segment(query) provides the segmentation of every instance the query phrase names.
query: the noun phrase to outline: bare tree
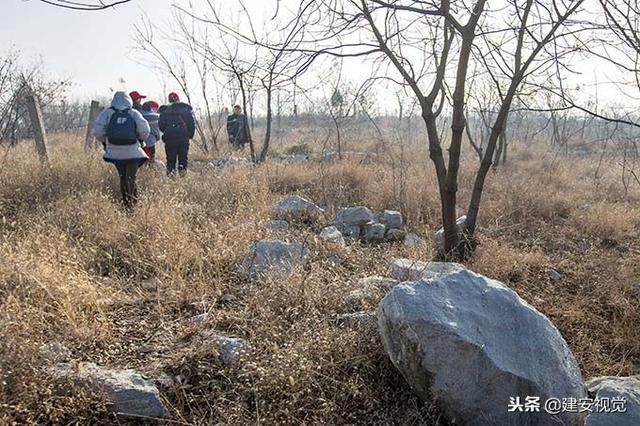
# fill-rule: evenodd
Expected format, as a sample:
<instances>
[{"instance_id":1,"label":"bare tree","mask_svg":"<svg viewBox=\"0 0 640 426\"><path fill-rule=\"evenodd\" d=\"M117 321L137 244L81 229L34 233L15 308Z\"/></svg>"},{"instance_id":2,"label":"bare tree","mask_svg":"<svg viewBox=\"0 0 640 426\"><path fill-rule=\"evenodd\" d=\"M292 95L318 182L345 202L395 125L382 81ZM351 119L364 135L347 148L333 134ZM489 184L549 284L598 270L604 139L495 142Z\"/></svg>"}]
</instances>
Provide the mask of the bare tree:
<instances>
[{"instance_id":1,"label":"bare tree","mask_svg":"<svg viewBox=\"0 0 640 426\"><path fill-rule=\"evenodd\" d=\"M37 0L46 4L62 8L83 11L97 11L106 9L131 2L133 0L120 0L108 2L105 2L101 0L95 1L92 3L88 0L80 2L68 0Z\"/></svg>"}]
</instances>

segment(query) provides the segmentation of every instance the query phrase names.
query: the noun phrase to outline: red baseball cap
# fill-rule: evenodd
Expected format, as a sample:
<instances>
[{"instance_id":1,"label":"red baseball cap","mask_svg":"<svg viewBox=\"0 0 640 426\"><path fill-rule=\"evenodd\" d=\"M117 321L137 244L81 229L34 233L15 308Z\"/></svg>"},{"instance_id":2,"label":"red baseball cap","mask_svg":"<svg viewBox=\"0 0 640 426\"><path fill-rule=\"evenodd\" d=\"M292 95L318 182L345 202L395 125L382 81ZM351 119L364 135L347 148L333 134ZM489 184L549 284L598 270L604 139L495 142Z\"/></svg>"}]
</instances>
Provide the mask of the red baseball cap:
<instances>
[{"instance_id":1,"label":"red baseball cap","mask_svg":"<svg viewBox=\"0 0 640 426\"><path fill-rule=\"evenodd\" d=\"M179 97L177 93L173 92L172 92L168 94L168 98L169 102L175 102L179 101Z\"/></svg>"},{"instance_id":2,"label":"red baseball cap","mask_svg":"<svg viewBox=\"0 0 640 426\"><path fill-rule=\"evenodd\" d=\"M137 91L133 91L129 93L129 95L133 101L135 101L146 98L146 96L142 95Z\"/></svg>"}]
</instances>

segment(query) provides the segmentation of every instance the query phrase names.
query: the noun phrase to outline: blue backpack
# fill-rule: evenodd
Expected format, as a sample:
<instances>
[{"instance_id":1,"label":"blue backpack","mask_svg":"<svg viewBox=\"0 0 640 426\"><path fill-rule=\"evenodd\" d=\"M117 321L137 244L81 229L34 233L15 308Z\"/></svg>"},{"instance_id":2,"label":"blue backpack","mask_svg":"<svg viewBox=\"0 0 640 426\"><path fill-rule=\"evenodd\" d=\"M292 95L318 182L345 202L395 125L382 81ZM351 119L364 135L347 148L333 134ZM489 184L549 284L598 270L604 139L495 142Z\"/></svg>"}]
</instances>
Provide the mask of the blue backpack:
<instances>
[{"instance_id":1,"label":"blue backpack","mask_svg":"<svg viewBox=\"0 0 640 426\"><path fill-rule=\"evenodd\" d=\"M109 143L116 145L129 145L137 143L137 134L135 121L130 114L130 109L118 110L112 107L113 113L108 124L106 133Z\"/></svg>"}]
</instances>

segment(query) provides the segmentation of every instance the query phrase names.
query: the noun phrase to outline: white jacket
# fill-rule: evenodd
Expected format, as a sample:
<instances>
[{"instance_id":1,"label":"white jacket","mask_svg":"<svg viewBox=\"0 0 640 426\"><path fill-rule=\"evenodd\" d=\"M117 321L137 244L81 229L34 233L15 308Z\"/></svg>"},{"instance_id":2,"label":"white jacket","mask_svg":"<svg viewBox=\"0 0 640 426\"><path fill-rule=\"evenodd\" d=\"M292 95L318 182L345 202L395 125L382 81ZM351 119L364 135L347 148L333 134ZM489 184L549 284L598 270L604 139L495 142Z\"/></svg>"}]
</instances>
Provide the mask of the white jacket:
<instances>
[{"instance_id":1,"label":"white jacket","mask_svg":"<svg viewBox=\"0 0 640 426\"><path fill-rule=\"evenodd\" d=\"M142 161L148 159L147 155L138 143L127 145L117 145L111 144L106 136L109 123L114 110L110 108L105 108L98 116L95 121L92 129L92 133L97 139L106 144L103 159L106 161L114 162L130 160L138 160ZM150 130L149 124L140 113L132 108L133 103L129 95L124 92L120 91L115 93L110 107L120 110L129 109L129 113L136 123L136 129L138 140L145 140L149 136Z\"/></svg>"}]
</instances>

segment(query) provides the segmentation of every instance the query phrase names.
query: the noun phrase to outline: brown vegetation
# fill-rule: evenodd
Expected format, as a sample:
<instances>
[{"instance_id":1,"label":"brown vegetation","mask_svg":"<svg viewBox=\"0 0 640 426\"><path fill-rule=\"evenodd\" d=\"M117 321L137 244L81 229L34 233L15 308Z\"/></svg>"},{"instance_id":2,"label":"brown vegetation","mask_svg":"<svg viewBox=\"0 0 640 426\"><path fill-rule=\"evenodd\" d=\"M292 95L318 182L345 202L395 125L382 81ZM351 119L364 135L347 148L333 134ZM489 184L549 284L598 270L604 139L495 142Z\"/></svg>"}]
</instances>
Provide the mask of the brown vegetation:
<instances>
[{"instance_id":1,"label":"brown vegetation","mask_svg":"<svg viewBox=\"0 0 640 426\"><path fill-rule=\"evenodd\" d=\"M424 144L405 148L412 162L394 165L383 152L371 163L348 157L337 163L267 164L218 172L194 170L186 179L173 181L152 170L141 171L139 184L144 195L134 213L126 214L119 204L116 171L97 156L86 157L79 136L56 136L52 147L50 167L41 166L29 143L2 153L0 182L0 422L77 423L116 421L88 396L59 397L45 372L51 364L37 349L45 342L60 341L70 348L76 358L110 366L134 368L152 375L162 371L184 376L183 383L162 391L175 420L188 423L368 423L433 424L441 422L436 406L420 403L384 355L376 334L338 327L334 317L343 311L343 297L361 277L385 273L388 260L394 255L429 260L433 253L397 244L344 250L320 242L309 228L286 233L284 239L303 241L312 248L312 263L303 274L277 281L249 284L234 273L251 241L269 235L259 224L268 218L271 205L284 194L300 193L331 209L361 203L375 209L400 208L410 229L426 238L440 225L440 206L435 175ZM638 374L640 362L640 193L637 188L625 195L614 158L605 163L594 181L597 158L557 157L539 150L514 146L510 162L489 176L479 223L479 248L468 264L473 270L504 282L554 321L574 352L585 377L603 374ZM231 368L220 365L206 337L213 331L249 339L254 349L247 361ZM460 172L460 199L467 202L477 159L465 157ZM199 311L189 306L196 301L210 305L210 319L197 327L187 320ZM551 282L546 268L554 268L562 274L561 281ZM234 294L238 301L228 304L218 303L223 294ZM327 261L334 252L345 260L339 267ZM277 151L294 150L292 141L274 146Z\"/></svg>"}]
</instances>

